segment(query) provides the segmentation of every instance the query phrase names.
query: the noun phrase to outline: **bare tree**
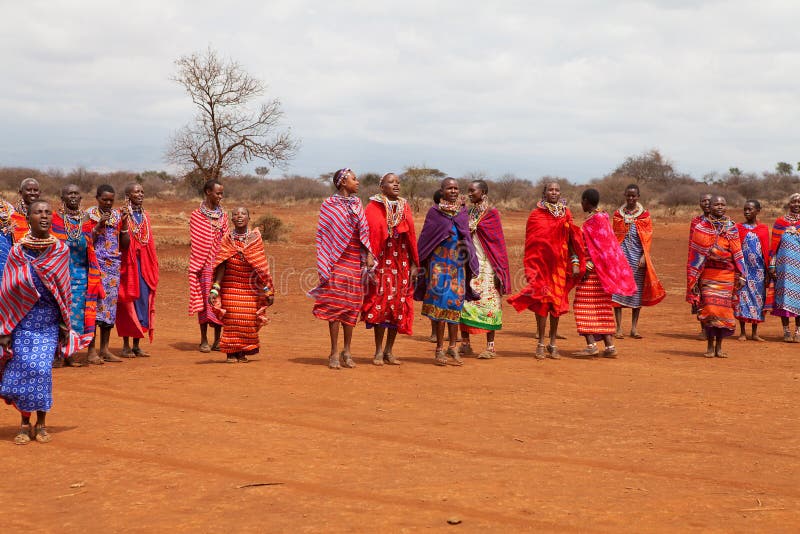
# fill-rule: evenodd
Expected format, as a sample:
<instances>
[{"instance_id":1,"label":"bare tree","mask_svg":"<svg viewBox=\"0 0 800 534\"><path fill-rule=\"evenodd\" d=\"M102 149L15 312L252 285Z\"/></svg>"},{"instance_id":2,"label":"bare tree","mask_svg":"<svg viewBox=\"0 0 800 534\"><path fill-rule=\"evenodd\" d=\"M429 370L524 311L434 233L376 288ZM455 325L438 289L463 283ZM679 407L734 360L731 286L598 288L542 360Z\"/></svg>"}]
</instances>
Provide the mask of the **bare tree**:
<instances>
[{"instance_id":1,"label":"bare tree","mask_svg":"<svg viewBox=\"0 0 800 534\"><path fill-rule=\"evenodd\" d=\"M201 181L220 178L223 174L236 171L244 164L257 159L266 160L272 166L281 166L295 155L299 145L288 129L279 129L283 114L279 99L271 99L254 109L250 107L251 101L264 93L265 87L261 81L248 74L236 61L221 59L215 50L209 48L204 52L184 56L176 60L177 72L172 79L182 85L198 110L194 120L176 132L169 143L166 156L167 160L182 167L191 181Z\"/></svg>"}]
</instances>

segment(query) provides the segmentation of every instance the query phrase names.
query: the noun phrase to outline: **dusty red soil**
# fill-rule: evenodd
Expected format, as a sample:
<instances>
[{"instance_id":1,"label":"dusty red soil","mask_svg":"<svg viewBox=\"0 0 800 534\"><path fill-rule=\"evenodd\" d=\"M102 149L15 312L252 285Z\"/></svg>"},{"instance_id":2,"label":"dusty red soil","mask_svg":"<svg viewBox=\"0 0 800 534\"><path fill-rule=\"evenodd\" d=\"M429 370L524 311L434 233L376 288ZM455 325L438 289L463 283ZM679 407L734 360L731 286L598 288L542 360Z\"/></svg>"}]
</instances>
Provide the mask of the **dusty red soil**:
<instances>
[{"instance_id":1,"label":"dusty red soil","mask_svg":"<svg viewBox=\"0 0 800 534\"><path fill-rule=\"evenodd\" d=\"M304 532L449 530L454 531L647 531L764 532L795 531L800 521L800 346L778 343L779 322L771 318L763 329L769 343L726 341L730 359L702 359L704 344L693 339L699 327L682 298L686 229L684 224L657 224L654 259L670 296L657 307L643 310L641 340L621 339L619 360L534 360L533 316L505 309L505 326L498 338L499 358L489 361L469 359L463 368L432 366L427 322L418 319L416 335L397 342L402 367L371 366L371 334L359 327L355 337L356 370L330 371L326 366L326 325L311 318L311 302L301 291L315 281L313 239L316 210L300 206L273 210L292 225L289 242L268 246L277 279L285 281L275 301L273 322L262 331L262 352L252 364L226 365L221 354L199 354L196 321L186 315L187 291L183 273L165 272L159 289L157 332L151 358L87 368L55 370L55 404L48 421L55 437L51 444L12 445L18 415L8 408L0 421L0 523L3 531L271 531ZM179 218L160 216L160 254L165 263L179 264L186 251L185 227ZM515 267L519 268L526 213L511 213L504 220ZM562 354L583 348L571 315L562 321ZM159 205L159 211L182 209L187 214L191 205Z\"/></svg>"}]
</instances>

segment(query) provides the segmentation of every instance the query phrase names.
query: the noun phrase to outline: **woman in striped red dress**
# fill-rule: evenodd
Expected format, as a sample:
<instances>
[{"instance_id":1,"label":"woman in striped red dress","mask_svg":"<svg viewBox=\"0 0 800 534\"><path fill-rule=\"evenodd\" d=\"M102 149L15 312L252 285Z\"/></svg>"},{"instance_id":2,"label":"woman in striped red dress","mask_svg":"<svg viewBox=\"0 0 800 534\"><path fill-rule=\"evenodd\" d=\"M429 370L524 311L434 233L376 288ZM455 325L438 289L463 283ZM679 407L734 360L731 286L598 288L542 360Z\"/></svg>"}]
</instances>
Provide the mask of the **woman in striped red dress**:
<instances>
[{"instance_id":1,"label":"woman in striped red dress","mask_svg":"<svg viewBox=\"0 0 800 534\"><path fill-rule=\"evenodd\" d=\"M231 214L232 230L223 237L215 262L215 280L208 298L218 317L222 318L223 328L220 343L220 350L227 355L227 363L248 362L247 356L257 354L259 350L259 329L267 323L266 310L274 302L274 287L267 260L261 235L258 229L249 230L250 215L245 207L237 207Z\"/></svg>"},{"instance_id":2,"label":"woman in striped red dress","mask_svg":"<svg viewBox=\"0 0 800 534\"><path fill-rule=\"evenodd\" d=\"M316 317L329 323L330 346L329 367L334 369L355 367L350 350L353 328L356 324L364 295L362 276L363 267L372 270L375 262L370 243L368 225L360 199L356 195L359 188L359 180L349 167L334 172L333 183L338 192L325 200L321 206L316 241L319 285L308 293L316 300L312 311ZM338 336L341 323L344 336L343 351L338 352Z\"/></svg>"},{"instance_id":3,"label":"woman in striped red dress","mask_svg":"<svg viewBox=\"0 0 800 534\"><path fill-rule=\"evenodd\" d=\"M596 342L602 339L605 345L602 357L613 358L618 354L611 338L617 328L613 308L612 295L630 296L636 293L637 285L631 268L614 234L608 214L598 208L600 197L597 189L587 189L582 194L581 205L584 212L591 214L580 228L585 260L585 273L576 287L574 302L575 319L578 333L586 338L587 347L574 355L578 357L594 357L600 353Z\"/></svg>"},{"instance_id":4,"label":"woman in striped red dress","mask_svg":"<svg viewBox=\"0 0 800 534\"><path fill-rule=\"evenodd\" d=\"M220 205L224 194L224 187L218 180L212 179L203 184L204 199L199 208L192 212L189 224L190 229L189 288L189 315L197 313L201 336L199 351L205 353L219 349L219 342L222 325L221 321L216 315L207 300L213 280L213 263L219 250L222 238L228 231L228 217ZM214 330L213 344L209 345L208 338L208 328L210 324Z\"/></svg>"}]
</instances>

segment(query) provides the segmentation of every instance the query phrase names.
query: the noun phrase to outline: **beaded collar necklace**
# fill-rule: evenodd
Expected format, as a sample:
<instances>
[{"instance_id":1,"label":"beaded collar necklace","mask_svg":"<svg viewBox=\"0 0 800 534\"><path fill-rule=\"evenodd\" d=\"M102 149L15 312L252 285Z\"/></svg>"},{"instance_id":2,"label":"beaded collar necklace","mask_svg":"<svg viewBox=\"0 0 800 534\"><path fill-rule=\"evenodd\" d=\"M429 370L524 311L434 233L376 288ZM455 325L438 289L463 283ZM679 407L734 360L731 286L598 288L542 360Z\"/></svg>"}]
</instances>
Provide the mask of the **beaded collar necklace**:
<instances>
[{"instance_id":1,"label":"beaded collar necklace","mask_svg":"<svg viewBox=\"0 0 800 534\"><path fill-rule=\"evenodd\" d=\"M11 217L15 211L14 207L10 203L0 199L0 233L7 235L14 229L14 223Z\"/></svg>"},{"instance_id":2,"label":"beaded collar necklace","mask_svg":"<svg viewBox=\"0 0 800 534\"><path fill-rule=\"evenodd\" d=\"M474 232L483 216L489 208L488 196L484 196L480 202L472 204L469 208L468 212L469 216L469 224L470 230Z\"/></svg>"},{"instance_id":3,"label":"beaded collar necklace","mask_svg":"<svg viewBox=\"0 0 800 534\"><path fill-rule=\"evenodd\" d=\"M541 200L538 205L542 208L547 210L552 216L556 218L560 218L564 216L566 211L566 206L565 201L561 200L556 203L550 203L544 200Z\"/></svg>"},{"instance_id":4,"label":"beaded collar necklace","mask_svg":"<svg viewBox=\"0 0 800 534\"><path fill-rule=\"evenodd\" d=\"M28 208L27 204L25 204L22 198L20 198L16 206L16 211L27 217L28 212Z\"/></svg>"},{"instance_id":5,"label":"beaded collar necklace","mask_svg":"<svg viewBox=\"0 0 800 534\"><path fill-rule=\"evenodd\" d=\"M634 222L644 212L644 208L641 203L637 202L635 207L633 211L628 209L626 204L620 207L619 211L623 218L625 224L630 224Z\"/></svg>"},{"instance_id":6,"label":"beaded collar necklace","mask_svg":"<svg viewBox=\"0 0 800 534\"><path fill-rule=\"evenodd\" d=\"M141 206L137 207L133 206L129 201L128 206L128 211L130 215L128 222L128 226L131 234L141 245L147 245L150 239L150 226L147 221L144 211ZM140 222L138 222L134 214L138 214L140 217Z\"/></svg>"},{"instance_id":7,"label":"beaded collar necklace","mask_svg":"<svg viewBox=\"0 0 800 534\"><path fill-rule=\"evenodd\" d=\"M378 194L369 199L381 203L385 206L387 226L389 230L398 226L403 219L405 210L406 200L398 196L397 200L389 200L384 194Z\"/></svg>"},{"instance_id":8,"label":"beaded collar necklace","mask_svg":"<svg viewBox=\"0 0 800 534\"><path fill-rule=\"evenodd\" d=\"M38 238L33 236L30 231L24 235L20 241L20 244L30 249L37 250L41 250L54 244L58 241L56 237L49 235L45 238Z\"/></svg>"},{"instance_id":9,"label":"beaded collar necklace","mask_svg":"<svg viewBox=\"0 0 800 534\"><path fill-rule=\"evenodd\" d=\"M66 233L69 241L76 241L82 236L82 214L80 210L71 210L64 207L58 211L62 216Z\"/></svg>"}]
</instances>

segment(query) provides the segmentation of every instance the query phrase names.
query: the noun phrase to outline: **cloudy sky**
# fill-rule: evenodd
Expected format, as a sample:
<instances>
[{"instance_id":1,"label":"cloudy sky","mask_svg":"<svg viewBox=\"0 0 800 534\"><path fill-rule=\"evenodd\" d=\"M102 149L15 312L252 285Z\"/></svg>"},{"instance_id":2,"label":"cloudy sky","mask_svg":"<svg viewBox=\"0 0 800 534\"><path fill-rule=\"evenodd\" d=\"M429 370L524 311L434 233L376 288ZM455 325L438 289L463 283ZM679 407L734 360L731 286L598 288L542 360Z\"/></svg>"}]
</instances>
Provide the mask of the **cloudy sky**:
<instances>
[{"instance_id":1,"label":"cloudy sky","mask_svg":"<svg viewBox=\"0 0 800 534\"><path fill-rule=\"evenodd\" d=\"M752 172L773 169L777 161L800 161L800 40L797 27L800 5L796 0L465 1L407 0L401 2L272 0L211 2L204 1L0 0L0 47L4 51L0 79L0 166L19 166L141 170L167 168L163 156L169 135L194 116L189 100L171 78L175 58L211 46L269 84L269 94L282 100L286 121L303 146L285 172L314 175L343 166L377 173L425 163L455 176L478 170L495 177L508 172L534 179L550 173L580 182L607 173L627 156L658 147L680 170L698 175L735 166Z\"/></svg>"}]
</instances>

